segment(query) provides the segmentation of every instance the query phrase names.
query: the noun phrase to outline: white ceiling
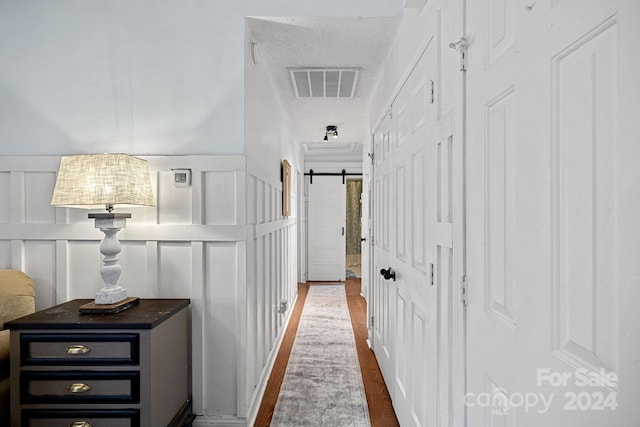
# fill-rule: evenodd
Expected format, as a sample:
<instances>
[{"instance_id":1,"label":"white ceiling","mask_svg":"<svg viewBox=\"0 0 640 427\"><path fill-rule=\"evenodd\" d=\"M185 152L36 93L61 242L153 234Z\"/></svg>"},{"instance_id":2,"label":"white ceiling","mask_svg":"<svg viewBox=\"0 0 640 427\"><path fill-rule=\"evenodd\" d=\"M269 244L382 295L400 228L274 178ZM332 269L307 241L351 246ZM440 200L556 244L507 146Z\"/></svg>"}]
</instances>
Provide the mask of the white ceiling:
<instances>
[{"instance_id":1,"label":"white ceiling","mask_svg":"<svg viewBox=\"0 0 640 427\"><path fill-rule=\"evenodd\" d=\"M309 147L319 146L323 141L326 125L338 125L339 138L335 139L330 138L329 144L345 144L344 154L338 150L318 150L318 155L325 155L330 151L335 156L361 156L360 145L369 133L369 102L401 18L331 18L309 17L281 17L275 18L250 18L248 23L253 39L256 43L258 57L261 65L266 67L294 126L294 134L299 142L305 145L305 158L315 155ZM295 95L288 69L296 67L343 68L358 67L361 71L353 99L298 99ZM358 143L358 148L354 150L353 143Z\"/></svg>"}]
</instances>

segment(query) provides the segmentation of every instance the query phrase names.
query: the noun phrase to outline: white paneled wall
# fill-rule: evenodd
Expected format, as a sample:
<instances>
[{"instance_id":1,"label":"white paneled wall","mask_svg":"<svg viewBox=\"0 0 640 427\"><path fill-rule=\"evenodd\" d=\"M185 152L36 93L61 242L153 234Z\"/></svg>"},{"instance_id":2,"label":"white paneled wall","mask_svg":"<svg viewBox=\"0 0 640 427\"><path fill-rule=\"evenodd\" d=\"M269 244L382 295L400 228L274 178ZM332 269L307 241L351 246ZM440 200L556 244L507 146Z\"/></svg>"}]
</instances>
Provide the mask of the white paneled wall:
<instances>
[{"instance_id":1,"label":"white paneled wall","mask_svg":"<svg viewBox=\"0 0 640 427\"><path fill-rule=\"evenodd\" d=\"M266 174L247 173L245 156L147 156L158 206L152 208L132 208L132 217L118 235L122 245L120 260L123 270L119 283L128 289L129 295L147 298L190 298L192 302L193 395L195 412L201 425L244 423L249 413L257 408L261 394L259 385L266 383L278 336L288 316L277 312L280 301L286 300L289 308L297 293L295 274L296 256L296 220L281 218L281 182L260 178ZM56 156L0 156L0 196L4 202L0 206L0 267L24 270L36 282L36 308L41 309L75 298L91 298L101 285L99 244L103 236L84 210L51 207L50 203L60 158ZM171 172L175 168L192 169L192 185L188 187L173 187Z\"/></svg>"},{"instance_id":2,"label":"white paneled wall","mask_svg":"<svg viewBox=\"0 0 640 427\"><path fill-rule=\"evenodd\" d=\"M282 336L282 332L288 318L297 294L297 223L295 210L297 205L296 185L292 182L292 217L282 218L281 202L282 186L278 180L268 179L268 175L255 166L249 168L247 187L247 222L250 228L247 244L247 383L247 393L250 411L248 417L252 418L257 410ZM286 302L287 308L286 312L278 312L281 302Z\"/></svg>"}]
</instances>

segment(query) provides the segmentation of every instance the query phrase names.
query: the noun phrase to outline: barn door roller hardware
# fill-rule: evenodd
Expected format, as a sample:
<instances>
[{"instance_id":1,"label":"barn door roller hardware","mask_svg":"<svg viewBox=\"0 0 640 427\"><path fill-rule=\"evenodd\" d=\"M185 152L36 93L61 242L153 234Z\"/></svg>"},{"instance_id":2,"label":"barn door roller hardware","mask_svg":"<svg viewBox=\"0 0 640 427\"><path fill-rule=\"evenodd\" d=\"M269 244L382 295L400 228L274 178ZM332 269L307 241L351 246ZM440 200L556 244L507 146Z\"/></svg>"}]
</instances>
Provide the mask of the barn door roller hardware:
<instances>
[{"instance_id":1,"label":"barn door roller hardware","mask_svg":"<svg viewBox=\"0 0 640 427\"><path fill-rule=\"evenodd\" d=\"M309 172L304 174L305 176L309 176L310 178L310 184L313 184L313 177L316 176L342 176L343 180L342 179L344 185L346 182L346 176L362 176L362 173L347 173L344 168L341 172L335 173L325 172L321 172L315 173L311 168Z\"/></svg>"}]
</instances>

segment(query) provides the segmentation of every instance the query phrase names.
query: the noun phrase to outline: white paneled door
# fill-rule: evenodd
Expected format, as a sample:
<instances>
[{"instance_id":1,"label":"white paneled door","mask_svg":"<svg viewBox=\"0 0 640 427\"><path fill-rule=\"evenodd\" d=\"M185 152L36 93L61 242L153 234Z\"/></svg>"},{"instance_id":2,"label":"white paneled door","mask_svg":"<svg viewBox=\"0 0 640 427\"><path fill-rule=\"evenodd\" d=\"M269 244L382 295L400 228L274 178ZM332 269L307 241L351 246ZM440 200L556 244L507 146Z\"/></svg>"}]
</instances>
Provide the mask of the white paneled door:
<instances>
[{"instance_id":1,"label":"white paneled door","mask_svg":"<svg viewBox=\"0 0 640 427\"><path fill-rule=\"evenodd\" d=\"M315 176L309 185L308 190L309 203L308 222L309 232L308 277L309 281L344 281L346 264L346 186L343 182L343 176Z\"/></svg>"},{"instance_id":2,"label":"white paneled door","mask_svg":"<svg viewBox=\"0 0 640 427\"><path fill-rule=\"evenodd\" d=\"M639 426L640 418L639 326L638 293L640 286L640 214L639 122L640 118L637 44L640 39L640 2L619 0L540 0L516 1L492 0L467 3L469 49L467 78L468 122L468 229L468 388L466 398L469 426Z\"/></svg>"},{"instance_id":3,"label":"white paneled door","mask_svg":"<svg viewBox=\"0 0 640 427\"><path fill-rule=\"evenodd\" d=\"M461 275L460 243L462 182L461 178L462 148L455 126L457 79L461 78L457 53L447 47L453 40L454 25L453 2L432 1L423 13L428 13L431 32L415 63L394 100L391 109L374 131L374 232L374 255L372 285L373 347L392 398L397 417L402 426L435 426L452 425L463 420L460 402L463 395L455 396L462 388L462 375L458 379L454 371L461 372L462 310L458 279ZM395 281L389 273L389 267L395 274Z\"/></svg>"}]
</instances>

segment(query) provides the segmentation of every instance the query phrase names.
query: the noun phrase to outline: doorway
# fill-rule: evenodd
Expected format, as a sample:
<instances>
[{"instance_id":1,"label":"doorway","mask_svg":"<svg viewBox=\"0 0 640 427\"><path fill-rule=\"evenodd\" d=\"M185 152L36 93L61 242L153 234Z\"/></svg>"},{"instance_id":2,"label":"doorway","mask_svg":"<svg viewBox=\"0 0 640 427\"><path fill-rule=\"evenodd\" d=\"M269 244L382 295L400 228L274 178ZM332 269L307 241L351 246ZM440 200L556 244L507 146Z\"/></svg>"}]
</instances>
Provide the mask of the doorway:
<instances>
[{"instance_id":1,"label":"doorway","mask_svg":"<svg viewBox=\"0 0 640 427\"><path fill-rule=\"evenodd\" d=\"M362 179L347 180L346 197L346 259L345 263L346 267L346 278L361 278L361 232L362 210L361 200L362 190Z\"/></svg>"}]
</instances>

